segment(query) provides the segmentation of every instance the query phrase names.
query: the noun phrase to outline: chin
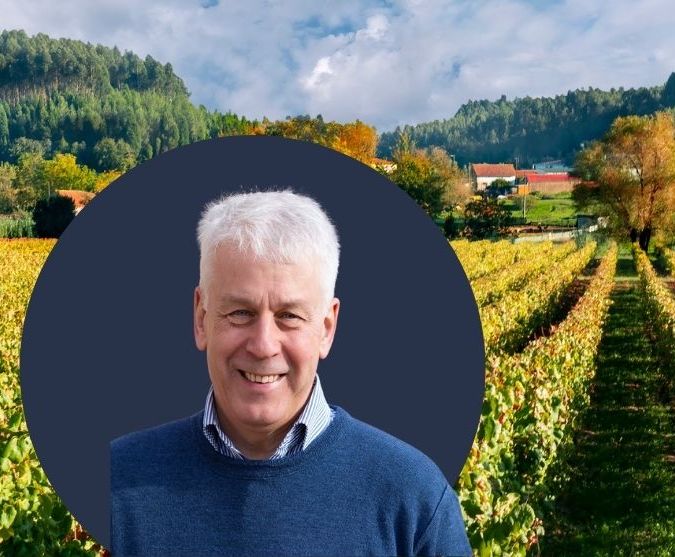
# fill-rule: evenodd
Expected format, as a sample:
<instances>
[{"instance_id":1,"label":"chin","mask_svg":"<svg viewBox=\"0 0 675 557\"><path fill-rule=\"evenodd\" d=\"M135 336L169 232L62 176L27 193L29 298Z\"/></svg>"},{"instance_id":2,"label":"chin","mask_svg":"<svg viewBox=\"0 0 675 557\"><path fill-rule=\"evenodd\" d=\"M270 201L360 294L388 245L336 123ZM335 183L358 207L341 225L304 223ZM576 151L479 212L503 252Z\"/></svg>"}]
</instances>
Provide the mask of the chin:
<instances>
[{"instance_id":1,"label":"chin","mask_svg":"<svg viewBox=\"0 0 675 557\"><path fill-rule=\"evenodd\" d=\"M252 427L278 426L282 425L285 421L286 414L276 409L256 406L245 409L239 414L243 422Z\"/></svg>"}]
</instances>

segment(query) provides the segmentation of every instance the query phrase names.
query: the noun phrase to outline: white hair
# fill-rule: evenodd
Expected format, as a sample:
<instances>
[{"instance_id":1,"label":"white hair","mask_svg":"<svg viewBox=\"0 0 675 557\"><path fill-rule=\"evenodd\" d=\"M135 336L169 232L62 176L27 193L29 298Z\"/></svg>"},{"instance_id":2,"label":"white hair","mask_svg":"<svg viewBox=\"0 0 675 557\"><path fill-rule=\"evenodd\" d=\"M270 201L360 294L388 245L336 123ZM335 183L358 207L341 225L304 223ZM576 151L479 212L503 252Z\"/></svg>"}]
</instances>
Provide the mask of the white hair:
<instances>
[{"instance_id":1,"label":"white hair","mask_svg":"<svg viewBox=\"0 0 675 557\"><path fill-rule=\"evenodd\" d=\"M327 215L316 201L309 197L286 190L282 191L262 191L226 195L205 207L198 225L197 232L200 251L200 287L205 297L212 267L211 259L218 247L224 244L260 260L275 263L294 264L309 261L317 267L323 300L327 305L333 297L338 270L340 249L337 231Z\"/></svg>"}]
</instances>

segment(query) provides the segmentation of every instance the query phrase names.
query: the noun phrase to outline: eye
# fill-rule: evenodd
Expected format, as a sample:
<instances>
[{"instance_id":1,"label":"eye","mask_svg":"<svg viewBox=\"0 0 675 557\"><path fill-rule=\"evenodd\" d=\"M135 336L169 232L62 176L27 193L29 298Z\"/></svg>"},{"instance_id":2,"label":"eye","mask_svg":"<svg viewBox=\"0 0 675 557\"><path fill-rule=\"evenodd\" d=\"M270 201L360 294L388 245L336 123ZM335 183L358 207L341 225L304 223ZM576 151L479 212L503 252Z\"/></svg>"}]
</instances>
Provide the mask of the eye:
<instances>
[{"instance_id":1,"label":"eye","mask_svg":"<svg viewBox=\"0 0 675 557\"><path fill-rule=\"evenodd\" d=\"M238 325L243 325L248 323L254 316L253 312L249 310L242 309L238 309L231 312L226 315L227 319L233 324Z\"/></svg>"},{"instance_id":2,"label":"eye","mask_svg":"<svg viewBox=\"0 0 675 557\"><path fill-rule=\"evenodd\" d=\"M279 317L283 319L300 319L300 317L290 312L283 312L279 314Z\"/></svg>"},{"instance_id":3,"label":"eye","mask_svg":"<svg viewBox=\"0 0 675 557\"><path fill-rule=\"evenodd\" d=\"M283 321L288 324L297 324L304 320L303 318L296 314L288 311L280 312L277 317Z\"/></svg>"}]
</instances>

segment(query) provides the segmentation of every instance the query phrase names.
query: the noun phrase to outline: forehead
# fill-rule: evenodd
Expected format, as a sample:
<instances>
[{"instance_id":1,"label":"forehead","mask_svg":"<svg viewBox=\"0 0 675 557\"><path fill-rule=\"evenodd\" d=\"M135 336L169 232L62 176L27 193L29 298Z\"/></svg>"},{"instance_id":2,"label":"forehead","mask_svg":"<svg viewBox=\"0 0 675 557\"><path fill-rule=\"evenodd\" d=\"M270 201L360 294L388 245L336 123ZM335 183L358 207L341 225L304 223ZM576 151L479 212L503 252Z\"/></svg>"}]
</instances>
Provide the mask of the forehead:
<instances>
[{"instance_id":1,"label":"forehead","mask_svg":"<svg viewBox=\"0 0 675 557\"><path fill-rule=\"evenodd\" d=\"M307 290L313 294L320 284L320 276L317 265L312 260L302 260L297 262L287 263L274 262L257 257L253 254L240 251L227 245L222 245L215 250L208 262L209 283L211 287L224 287L230 290L234 289L238 292L250 291L257 292L261 287L282 293L288 291L294 292Z\"/></svg>"}]
</instances>

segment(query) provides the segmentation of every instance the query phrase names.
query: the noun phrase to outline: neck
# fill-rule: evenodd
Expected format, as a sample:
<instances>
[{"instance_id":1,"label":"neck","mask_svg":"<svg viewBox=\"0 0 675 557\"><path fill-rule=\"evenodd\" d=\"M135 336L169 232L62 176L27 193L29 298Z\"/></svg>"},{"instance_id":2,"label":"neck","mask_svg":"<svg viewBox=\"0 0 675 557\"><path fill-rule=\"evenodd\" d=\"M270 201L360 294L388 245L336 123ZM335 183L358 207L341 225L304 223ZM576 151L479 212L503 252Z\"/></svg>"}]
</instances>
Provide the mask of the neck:
<instances>
[{"instance_id":1,"label":"neck","mask_svg":"<svg viewBox=\"0 0 675 557\"><path fill-rule=\"evenodd\" d=\"M247 459L256 460L261 460L268 459L272 456L279 446L297 418L299 413L286 423L280 427L249 427L245 426L233 427L221 411L217 407L217 414L219 423L221 428L235 446Z\"/></svg>"}]
</instances>

